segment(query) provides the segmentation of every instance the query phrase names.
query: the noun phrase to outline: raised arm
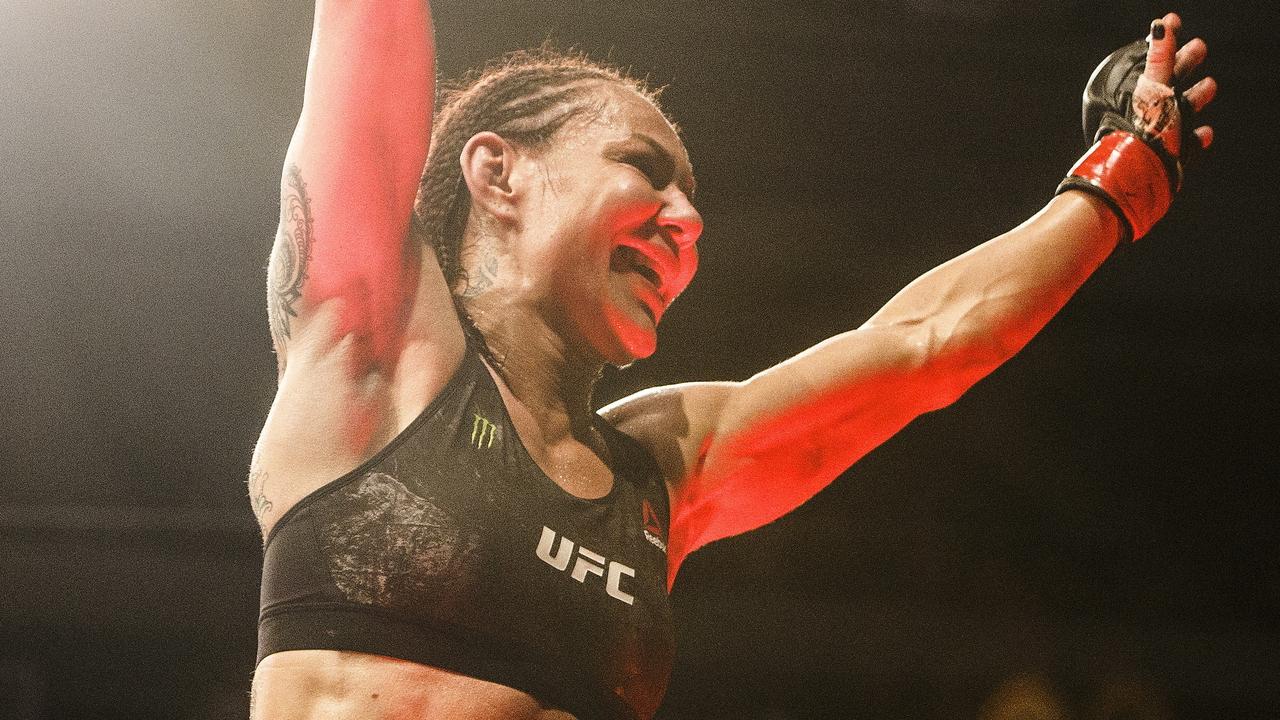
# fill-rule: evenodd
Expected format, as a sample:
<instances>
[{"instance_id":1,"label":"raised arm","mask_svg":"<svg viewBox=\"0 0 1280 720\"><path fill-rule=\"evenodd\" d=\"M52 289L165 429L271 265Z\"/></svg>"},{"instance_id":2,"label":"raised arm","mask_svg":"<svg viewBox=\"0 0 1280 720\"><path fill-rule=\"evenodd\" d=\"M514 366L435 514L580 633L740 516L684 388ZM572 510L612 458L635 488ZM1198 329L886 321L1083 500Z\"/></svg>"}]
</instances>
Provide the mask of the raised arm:
<instances>
[{"instance_id":1,"label":"raised arm","mask_svg":"<svg viewBox=\"0 0 1280 720\"><path fill-rule=\"evenodd\" d=\"M1141 125L1115 128L1084 157L1049 205L1020 226L932 270L908 285L861 327L828 340L744 382L674 386L643 393L607 409L610 418L653 448L668 478L674 506L669 539L669 567L673 576L683 556L708 542L760 526L792 510L920 414L947 405L1027 344L1122 240L1139 236L1167 209L1170 183L1160 159L1166 149L1150 147L1176 118L1163 117L1153 133ZM1176 16L1165 17L1168 34L1153 41L1144 78L1166 90L1174 72ZM1203 42L1193 41L1177 57L1179 75L1188 71L1204 58ZM1212 80L1186 91L1187 102L1197 111L1213 97ZM1211 137L1206 127L1192 135L1206 147ZM1118 146L1114 136L1137 137L1137 145ZM1178 147L1165 145L1176 168ZM1148 192L1151 185L1163 185L1163 192Z\"/></svg>"},{"instance_id":2,"label":"raised arm","mask_svg":"<svg viewBox=\"0 0 1280 720\"><path fill-rule=\"evenodd\" d=\"M301 114L286 156L281 185L281 220L269 266L269 317L282 375L303 357L314 357L344 342L355 347L361 360L373 366L393 355L402 337L410 307L423 308L440 321L427 331L456 344L460 336L445 285L432 256L410 237L410 221L418 183L429 147L434 89L434 52L429 8L426 0L318 0Z\"/></svg>"},{"instance_id":3,"label":"raised arm","mask_svg":"<svg viewBox=\"0 0 1280 720\"><path fill-rule=\"evenodd\" d=\"M1120 224L1103 202L1078 192L1060 195L1030 221L917 278L860 328L834 337L741 383L699 383L661 388L633 397L608 410L610 419L653 446L671 484L673 507L669 546L672 573L686 554L709 542L764 525L802 504L862 457L922 413L945 406L1027 343L1107 256L1120 236ZM675 440L654 442L673 426L685 428Z\"/></svg>"}]
</instances>

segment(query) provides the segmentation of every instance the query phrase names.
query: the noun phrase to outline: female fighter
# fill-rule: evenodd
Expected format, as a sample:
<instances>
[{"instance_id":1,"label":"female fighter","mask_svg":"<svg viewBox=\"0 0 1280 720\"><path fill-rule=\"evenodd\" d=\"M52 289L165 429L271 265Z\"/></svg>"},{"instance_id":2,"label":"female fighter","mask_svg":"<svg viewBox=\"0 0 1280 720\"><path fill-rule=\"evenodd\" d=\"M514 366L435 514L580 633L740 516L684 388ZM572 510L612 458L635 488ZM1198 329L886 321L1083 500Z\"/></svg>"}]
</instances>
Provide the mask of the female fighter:
<instances>
[{"instance_id":1,"label":"female fighter","mask_svg":"<svg viewBox=\"0 0 1280 720\"><path fill-rule=\"evenodd\" d=\"M1181 145L1212 140L1208 127L1184 133L1180 113L1203 108L1215 91L1208 79L1177 95L1169 86L1200 63L1206 48L1195 39L1177 51L1175 14L1154 23L1149 46L1114 56L1092 80L1102 136L1043 210L1024 224L919 277L865 323L742 382L707 382L651 389L594 412L590 391L604 364L624 365L653 353L662 314L694 277L702 222L693 204L694 176L680 136L643 86L579 58L537 53L514 56L447 97L433 123L433 48L429 9L423 0L319 0L302 113L284 164L280 226L269 267L269 317L279 361L279 386L251 468L250 494L266 540L253 717L275 720L650 718L662 699L674 653L667 591L685 555L708 542L757 527L790 511L915 417L948 404L1027 343L1118 244L1141 236L1163 214L1179 182Z\"/></svg>"}]
</instances>

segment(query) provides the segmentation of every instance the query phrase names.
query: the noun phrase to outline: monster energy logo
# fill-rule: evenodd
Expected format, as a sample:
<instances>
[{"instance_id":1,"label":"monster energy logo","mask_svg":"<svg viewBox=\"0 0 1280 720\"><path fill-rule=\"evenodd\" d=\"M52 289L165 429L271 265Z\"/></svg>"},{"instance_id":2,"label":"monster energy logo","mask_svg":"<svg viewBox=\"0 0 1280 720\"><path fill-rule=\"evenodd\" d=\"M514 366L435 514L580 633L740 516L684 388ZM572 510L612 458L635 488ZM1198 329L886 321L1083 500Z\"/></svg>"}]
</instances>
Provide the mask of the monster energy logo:
<instances>
[{"instance_id":1,"label":"monster energy logo","mask_svg":"<svg viewBox=\"0 0 1280 720\"><path fill-rule=\"evenodd\" d=\"M474 419L471 437L471 445L479 449L486 449L492 447L497 431L497 426L485 418L478 414L473 414Z\"/></svg>"}]
</instances>

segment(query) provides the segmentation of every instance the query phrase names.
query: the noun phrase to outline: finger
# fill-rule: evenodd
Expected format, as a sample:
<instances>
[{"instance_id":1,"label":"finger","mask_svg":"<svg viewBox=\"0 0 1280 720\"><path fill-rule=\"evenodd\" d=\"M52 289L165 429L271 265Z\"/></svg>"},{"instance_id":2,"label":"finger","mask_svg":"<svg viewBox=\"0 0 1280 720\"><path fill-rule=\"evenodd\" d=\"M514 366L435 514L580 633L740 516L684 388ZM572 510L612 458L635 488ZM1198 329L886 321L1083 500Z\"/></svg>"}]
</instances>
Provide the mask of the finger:
<instances>
[{"instance_id":1,"label":"finger","mask_svg":"<svg viewBox=\"0 0 1280 720\"><path fill-rule=\"evenodd\" d=\"M1207 56L1207 45L1199 38L1194 38L1176 52L1174 72L1175 77L1183 77L1203 63Z\"/></svg>"},{"instance_id":2,"label":"finger","mask_svg":"<svg viewBox=\"0 0 1280 720\"><path fill-rule=\"evenodd\" d=\"M1206 77L1196 83L1190 88L1183 93L1183 97L1190 103L1194 111L1199 112L1215 97L1217 90L1217 85L1215 80L1211 77Z\"/></svg>"},{"instance_id":3,"label":"finger","mask_svg":"<svg viewBox=\"0 0 1280 720\"><path fill-rule=\"evenodd\" d=\"M1160 84L1169 85L1173 77L1174 63L1176 51L1176 31L1181 22L1176 14L1171 13L1152 23L1144 76Z\"/></svg>"},{"instance_id":4,"label":"finger","mask_svg":"<svg viewBox=\"0 0 1280 720\"><path fill-rule=\"evenodd\" d=\"M1205 149L1209 148L1213 141L1214 134L1211 126L1202 126L1193 131L1194 135L1198 138L1201 148Z\"/></svg>"}]
</instances>

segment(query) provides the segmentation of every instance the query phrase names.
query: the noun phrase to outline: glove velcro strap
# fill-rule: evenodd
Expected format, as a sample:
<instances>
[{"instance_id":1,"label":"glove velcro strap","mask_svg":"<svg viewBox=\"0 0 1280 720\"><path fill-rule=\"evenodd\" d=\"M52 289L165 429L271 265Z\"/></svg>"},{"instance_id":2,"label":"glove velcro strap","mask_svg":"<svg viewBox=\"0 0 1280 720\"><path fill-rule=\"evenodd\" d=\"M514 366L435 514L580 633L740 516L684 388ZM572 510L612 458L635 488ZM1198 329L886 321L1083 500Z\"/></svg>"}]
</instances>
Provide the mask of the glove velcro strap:
<instances>
[{"instance_id":1,"label":"glove velcro strap","mask_svg":"<svg viewBox=\"0 0 1280 720\"><path fill-rule=\"evenodd\" d=\"M1153 149L1132 133L1116 131L1103 136L1072 168L1067 177L1059 186L1056 195L1072 188L1089 192L1103 199L1116 213L1126 227L1125 237L1132 241L1142 238L1168 209L1172 201L1172 193L1164 163Z\"/></svg>"}]
</instances>

